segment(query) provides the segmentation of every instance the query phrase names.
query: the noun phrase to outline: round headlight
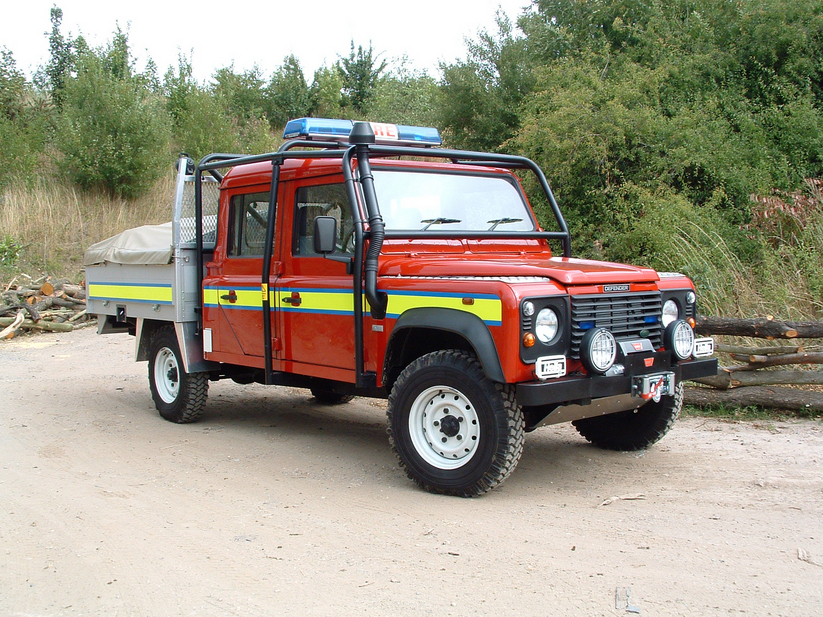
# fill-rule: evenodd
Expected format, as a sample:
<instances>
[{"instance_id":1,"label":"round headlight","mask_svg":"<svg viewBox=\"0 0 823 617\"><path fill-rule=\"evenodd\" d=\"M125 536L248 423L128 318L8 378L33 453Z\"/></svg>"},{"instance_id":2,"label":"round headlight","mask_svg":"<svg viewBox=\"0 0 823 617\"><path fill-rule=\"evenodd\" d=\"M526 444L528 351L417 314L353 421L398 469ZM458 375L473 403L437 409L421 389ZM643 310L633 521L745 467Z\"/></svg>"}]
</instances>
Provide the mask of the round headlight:
<instances>
[{"instance_id":1,"label":"round headlight","mask_svg":"<svg viewBox=\"0 0 823 617\"><path fill-rule=\"evenodd\" d=\"M678 304L674 300L670 299L663 304L662 323L664 328L675 321L680 317Z\"/></svg>"},{"instance_id":2,"label":"round headlight","mask_svg":"<svg viewBox=\"0 0 823 617\"><path fill-rule=\"evenodd\" d=\"M555 311L550 308L543 308L537 315L535 323L535 334L540 341L545 344L549 343L554 339L558 332L559 326L559 320Z\"/></svg>"},{"instance_id":3,"label":"round headlight","mask_svg":"<svg viewBox=\"0 0 823 617\"><path fill-rule=\"evenodd\" d=\"M674 353L679 360L684 360L688 358L692 355L694 347L694 333L690 325L686 321L678 320L668 325L665 331L664 342L666 348Z\"/></svg>"},{"instance_id":4,"label":"round headlight","mask_svg":"<svg viewBox=\"0 0 823 617\"><path fill-rule=\"evenodd\" d=\"M535 306L531 301L527 301L522 304L522 309L523 315L527 317L531 317L535 312Z\"/></svg>"},{"instance_id":5,"label":"round headlight","mask_svg":"<svg viewBox=\"0 0 823 617\"><path fill-rule=\"evenodd\" d=\"M616 342L612 334L606 329L601 328L589 330L583 337L581 341L580 351L581 359L587 371L602 374L608 371L614 363L616 357L617 347Z\"/></svg>"}]
</instances>

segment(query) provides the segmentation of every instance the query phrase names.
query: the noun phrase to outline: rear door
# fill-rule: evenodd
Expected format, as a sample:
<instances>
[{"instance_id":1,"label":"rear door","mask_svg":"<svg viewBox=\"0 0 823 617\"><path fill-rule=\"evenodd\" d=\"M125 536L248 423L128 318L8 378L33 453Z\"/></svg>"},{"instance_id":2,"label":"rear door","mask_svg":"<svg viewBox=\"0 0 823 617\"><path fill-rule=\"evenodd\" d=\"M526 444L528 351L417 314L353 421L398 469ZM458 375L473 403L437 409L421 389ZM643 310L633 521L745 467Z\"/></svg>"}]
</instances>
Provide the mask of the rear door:
<instances>
[{"instance_id":1,"label":"rear door","mask_svg":"<svg viewBox=\"0 0 823 617\"><path fill-rule=\"evenodd\" d=\"M265 234L269 205L269 187L243 188L228 197L228 216L222 219L227 222L227 240L225 257L205 283L208 304L217 307L217 334L215 338L215 351L235 353L262 358L264 349L263 322L263 294L261 282ZM276 330L274 319L271 315L273 337ZM272 267L272 273L276 273L276 267Z\"/></svg>"}]
</instances>

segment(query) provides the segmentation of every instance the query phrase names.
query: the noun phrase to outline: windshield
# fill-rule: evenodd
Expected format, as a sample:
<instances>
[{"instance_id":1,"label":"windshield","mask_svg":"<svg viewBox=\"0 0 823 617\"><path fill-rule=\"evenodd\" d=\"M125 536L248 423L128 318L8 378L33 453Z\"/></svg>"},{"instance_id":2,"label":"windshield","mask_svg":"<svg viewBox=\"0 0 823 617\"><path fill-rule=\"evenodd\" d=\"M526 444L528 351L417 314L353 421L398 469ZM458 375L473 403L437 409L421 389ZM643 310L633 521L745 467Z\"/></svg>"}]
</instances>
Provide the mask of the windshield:
<instances>
[{"instance_id":1,"label":"windshield","mask_svg":"<svg viewBox=\"0 0 823 617\"><path fill-rule=\"evenodd\" d=\"M531 214L514 179L504 175L486 175L462 173L374 170L374 183L386 230L479 231L531 231L535 229Z\"/></svg>"}]
</instances>

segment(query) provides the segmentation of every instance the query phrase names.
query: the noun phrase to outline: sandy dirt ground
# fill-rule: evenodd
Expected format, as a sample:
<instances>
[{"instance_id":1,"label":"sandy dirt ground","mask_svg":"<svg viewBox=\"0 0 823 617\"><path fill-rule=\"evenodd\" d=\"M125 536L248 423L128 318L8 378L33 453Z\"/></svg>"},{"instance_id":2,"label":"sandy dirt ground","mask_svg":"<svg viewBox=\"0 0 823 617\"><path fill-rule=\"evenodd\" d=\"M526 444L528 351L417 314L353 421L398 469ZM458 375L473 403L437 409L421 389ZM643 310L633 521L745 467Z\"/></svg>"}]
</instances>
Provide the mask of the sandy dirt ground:
<instances>
[{"instance_id":1,"label":"sandy dirt ground","mask_svg":"<svg viewBox=\"0 0 823 617\"><path fill-rule=\"evenodd\" d=\"M683 419L660 444L643 453L604 452L587 445L568 424L529 433L520 466L502 487L471 501L420 492L399 470L385 436L384 402L358 399L341 407L317 405L306 390L212 383L207 409L201 422L178 426L162 420L152 406L144 363L133 363L133 339L127 335L99 336L91 329L68 334L27 337L0 344L0 616L102 615L108 616L447 615L785 615L809 617L823 614L823 426L818 422L731 423L699 418Z\"/></svg>"}]
</instances>

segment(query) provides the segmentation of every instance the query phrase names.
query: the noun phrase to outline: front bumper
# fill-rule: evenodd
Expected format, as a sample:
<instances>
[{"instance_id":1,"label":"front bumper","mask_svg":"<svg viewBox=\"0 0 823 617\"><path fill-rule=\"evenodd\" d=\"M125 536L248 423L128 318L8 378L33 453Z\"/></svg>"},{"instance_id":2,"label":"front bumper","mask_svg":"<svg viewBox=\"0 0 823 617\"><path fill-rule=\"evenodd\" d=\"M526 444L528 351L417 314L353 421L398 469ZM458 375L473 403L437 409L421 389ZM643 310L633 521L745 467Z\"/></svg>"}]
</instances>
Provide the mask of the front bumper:
<instances>
[{"instance_id":1,"label":"front bumper","mask_svg":"<svg viewBox=\"0 0 823 617\"><path fill-rule=\"evenodd\" d=\"M518 404L525 407L536 407L561 404L588 404L591 400L606 397L631 394L634 377L655 374L664 371L673 372L676 382L717 375L718 359L698 359L676 363L671 363L669 353L659 353L654 355L655 360L653 366L646 368L642 361L643 357L639 356L636 361L623 362L625 369L624 374L616 376L580 376L574 375L540 382L539 381L516 384L516 396Z\"/></svg>"}]
</instances>

